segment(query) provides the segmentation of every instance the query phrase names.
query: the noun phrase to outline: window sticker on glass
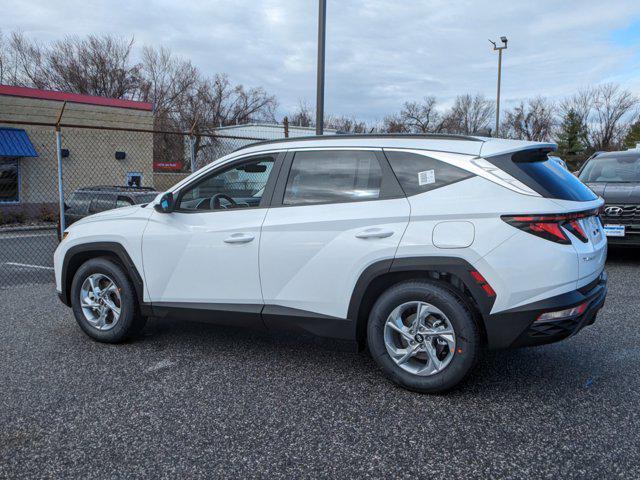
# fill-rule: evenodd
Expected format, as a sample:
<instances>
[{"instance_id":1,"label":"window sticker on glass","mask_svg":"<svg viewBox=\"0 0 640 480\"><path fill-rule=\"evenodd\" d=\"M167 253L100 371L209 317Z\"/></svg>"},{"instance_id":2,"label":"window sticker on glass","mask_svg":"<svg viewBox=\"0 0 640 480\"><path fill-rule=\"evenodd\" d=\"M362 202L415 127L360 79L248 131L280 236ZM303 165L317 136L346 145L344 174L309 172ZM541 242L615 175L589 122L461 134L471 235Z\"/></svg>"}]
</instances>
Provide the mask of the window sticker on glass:
<instances>
[{"instance_id":1,"label":"window sticker on glass","mask_svg":"<svg viewBox=\"0 0 640 480\"><path fill-rule=\"evenodd\" d=\"M432 170L422 171L418 173L418 181L420 186L431 184L435 183L435 172L432 168Z\"/></svg>"}]
</instances>

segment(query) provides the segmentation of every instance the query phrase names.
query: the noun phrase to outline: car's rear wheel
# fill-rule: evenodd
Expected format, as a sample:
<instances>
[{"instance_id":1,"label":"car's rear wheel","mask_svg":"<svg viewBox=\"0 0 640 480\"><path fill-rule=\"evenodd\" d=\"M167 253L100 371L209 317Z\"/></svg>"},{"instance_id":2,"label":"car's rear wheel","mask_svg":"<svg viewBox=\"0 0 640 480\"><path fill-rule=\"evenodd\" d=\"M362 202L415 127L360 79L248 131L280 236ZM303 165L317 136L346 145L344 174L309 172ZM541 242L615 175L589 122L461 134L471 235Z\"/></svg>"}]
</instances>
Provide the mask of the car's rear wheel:
<instances>
[{"instance_id":1,"label":"car's rear wheel","mask_svg":"<svg viewBox=\"0 0 640 480\"><path fill-rule=\"evenodd\" d=\"M452 388L464 379L476 362L480 346L480 333L472 315L462 301L447 288L431 281L408 281L393 286L382 294L371 311L368 326L368 345L374 360L391 380L408 389L428 393L442 392Z\"/></svg>"},{"instance_id":2,"label":"car's rear wheel","mask_svg":"<svg viewBox=\"0 0 640 480\"><path fill-rule=\"evenodd\" d=\"M146 319L140 315L134 288L126 274L118 264L108 258L96 258L88 261L81 265L74 276L71 288L72 307L76 320L85 333L98 341L110 343L116 343L130 338L138 334L144 326Z\"/></svg>"}]
</instances>

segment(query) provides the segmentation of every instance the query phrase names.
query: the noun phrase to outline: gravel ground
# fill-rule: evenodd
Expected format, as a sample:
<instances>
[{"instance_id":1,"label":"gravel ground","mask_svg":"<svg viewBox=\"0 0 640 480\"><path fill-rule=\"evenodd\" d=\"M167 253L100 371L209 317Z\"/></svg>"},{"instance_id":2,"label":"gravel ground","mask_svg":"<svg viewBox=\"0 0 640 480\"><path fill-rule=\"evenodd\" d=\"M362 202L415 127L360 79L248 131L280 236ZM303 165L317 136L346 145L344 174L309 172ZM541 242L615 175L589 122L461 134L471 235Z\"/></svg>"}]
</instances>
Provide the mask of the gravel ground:
<instances>
[{"instance_id":1,"label":"gravel ground","mask_svg":"<svg viewBox=\"0 0 640 480\"><path fill-rule=\"evenodd\" d=\"M487 354L463 387L444 396L426 396L403 391L386 381L366 354L343 353L308 342L250 331L163 320L150 322L142 339L125 345L103 345L92 341L80 331L67 308L60 304L50 283L0 289L0 477L59 478L173 478L177 476L230 478L411 478L436 476L440 478L640 478L640 355L638 321L640 282L638 252L614 254L608 265L611 292L596 324L569 340L550 346Z\"/></svg>"}]
</instances>

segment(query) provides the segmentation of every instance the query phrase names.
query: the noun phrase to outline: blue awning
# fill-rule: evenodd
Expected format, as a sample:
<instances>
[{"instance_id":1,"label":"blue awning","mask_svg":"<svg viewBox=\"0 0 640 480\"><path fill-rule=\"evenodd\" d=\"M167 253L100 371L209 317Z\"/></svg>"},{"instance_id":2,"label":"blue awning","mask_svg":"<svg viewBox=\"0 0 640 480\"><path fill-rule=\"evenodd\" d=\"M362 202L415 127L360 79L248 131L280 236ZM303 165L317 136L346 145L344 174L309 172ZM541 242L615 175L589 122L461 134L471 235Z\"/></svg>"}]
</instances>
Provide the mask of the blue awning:
<instances>
[{"instance_id":1,"label":"blue awning","mask_svg":"<svg viewBox=\"0 0 640 480\"><path fill-rule=\"evenodd\" d=\"M0 157L37 157L38 155L29 138L25 130L12 128L2 127L0 130Z\"/></svg>"}]
</instances>

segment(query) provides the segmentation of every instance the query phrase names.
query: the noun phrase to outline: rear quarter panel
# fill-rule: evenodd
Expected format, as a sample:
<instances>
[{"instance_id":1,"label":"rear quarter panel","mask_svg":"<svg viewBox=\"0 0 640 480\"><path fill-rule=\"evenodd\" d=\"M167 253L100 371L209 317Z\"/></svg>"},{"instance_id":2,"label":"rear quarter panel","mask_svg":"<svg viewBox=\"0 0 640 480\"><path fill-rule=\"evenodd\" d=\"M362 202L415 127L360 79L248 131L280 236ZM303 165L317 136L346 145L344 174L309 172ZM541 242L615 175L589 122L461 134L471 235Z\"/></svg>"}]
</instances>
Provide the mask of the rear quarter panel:
<instances>
[{"instance_id":1,"label":"rear quarter panel","mask_svg":"<svg viewBox=\"0 0 640 480\"><path fill-rule=\"evenodd\" d=\"M469 179L409 198L411 209L411 219L397 252L397 257L436 256L460 257L471 264L486 278L497 293L492 313L512 307L519 303L525 303L575 289L579 275L577 254L573 246L556 244L523 232L509 225L501 219L501 215L525 213L553 213L562 211L565 207L545 198L519 194L480 177L474 177ZM474 238L470 245L458 248L440 248L433 243L433 231L438 224L448 221L465 221L474 225Z\"/></svg>"}]
</instances>

